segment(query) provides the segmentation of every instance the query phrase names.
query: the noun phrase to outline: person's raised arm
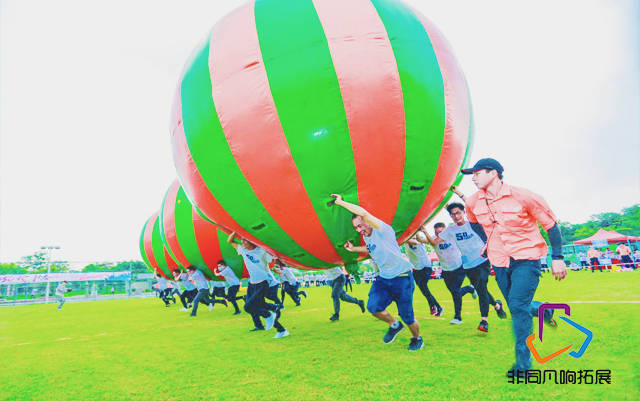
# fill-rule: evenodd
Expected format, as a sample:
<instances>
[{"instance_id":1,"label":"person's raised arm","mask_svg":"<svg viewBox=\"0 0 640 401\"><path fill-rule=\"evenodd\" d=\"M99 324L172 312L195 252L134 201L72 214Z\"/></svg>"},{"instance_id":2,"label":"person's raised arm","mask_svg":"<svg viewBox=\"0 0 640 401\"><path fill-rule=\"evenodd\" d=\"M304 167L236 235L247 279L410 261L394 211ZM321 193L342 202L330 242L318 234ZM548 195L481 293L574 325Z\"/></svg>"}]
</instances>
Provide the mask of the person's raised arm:
<instances>
[{"instance_id":1,"label":"person's raised arm","mask_svg":"<svg viewBox=\"0 0 640 401\"><path fill-rule=\"evenodd\" d=\"M372 215L365 209L358 205L347 202L343 200L341 195L337 194L331 194L331 196L335 198L335 204L340 206L357 215L363 218L364 221L372 227L377 230L381 228L383 224L381 220L376 217Z\"/></svg>"},{"instance_id":2,"label":"person's raised arm","mask_svg":"<svg viewBox=\"0 0 640 401\"><path fill-rule=\"evenodd\" d=\"M434 238L430 235L425 227L422 227L421 231L425 234L426 240L420 237L416 237L419 241L426 244L427 243L433 246L435 246L440 243L443 242L443 239L438 237Z\"/></svg>"},{"instance_id":3,"label":"person's raised arm","mask_svg":"<svg viewBox=\"0 0 640 401\"><path fill-rule=\"evenodd\" d=\"M458 196L464 201L465 201L465 197L463 193L459 190L457 186L453 185L451 188L452 192L456 194Z\"/></svg>"},{"instance_id":4,"label":"person's raised arm","mask_svg":"<svg viewBox=\"0 0 640 401\"><path fill-rule=\"evenodd\" d=\"M350 242L352 241L347 241L344 245L344 247L347 251L357 253L368 253L368 249L364 246L355 246Z\"/></svg>"},{"instance_id":5,"label":"person's raised arm","mask_svg":"<svg viewBox=\"0 0 640 401\"><path fill-rule=\"evenodd\" d=\"M227 242L237 250L238 246L238 244L234 242L236 235L235 231L230 233L227 239Z\"/></svg>"},{"instance_id":6,"label":"person's raised arm","mask_svg":"<svg viewBox=\"0 0 640 401\"><path fill-rule=\"evenodd\" d=\"M406 243L407 243L412 246L416 246L419 245L419 239L418 241L417 236L416 236L407 240Z\"/></svg>"}]
</instances>

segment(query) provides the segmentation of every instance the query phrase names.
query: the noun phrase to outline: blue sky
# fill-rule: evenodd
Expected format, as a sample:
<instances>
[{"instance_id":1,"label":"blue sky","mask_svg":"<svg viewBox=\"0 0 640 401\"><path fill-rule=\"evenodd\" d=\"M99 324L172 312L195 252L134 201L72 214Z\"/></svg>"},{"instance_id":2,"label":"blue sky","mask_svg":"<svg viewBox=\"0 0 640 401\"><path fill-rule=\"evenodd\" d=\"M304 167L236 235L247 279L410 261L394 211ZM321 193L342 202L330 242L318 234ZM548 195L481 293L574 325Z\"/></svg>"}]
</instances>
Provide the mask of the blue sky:
<instances>
[{"instance_id":1,"label":"blue sky","mask_svg":"<svg viewBox=\"0 0 640 401\"><path fill-rule=\"evenodd\" d=\"M104 2L11 0L0 2L0 261L8 262L33 252L43 245L60 245L54 257L81 264L139 258L138 237L145 219L160 207L161 198L175 176L169 142L168 125L172 96L186 58L215 22L242 2L234 1L114 1ZM453 2L408 0L438 26L451 43L468 80L473 101L476 132L472 161L492 155L504 164L506 182L534 190L545 197L561 220L579 223L602 211L617 211L640 201L640 114L639 9L637 1L459 1ZM461 188L470 194L474 189L469 180Z\"/></svg>"}]
</instances>

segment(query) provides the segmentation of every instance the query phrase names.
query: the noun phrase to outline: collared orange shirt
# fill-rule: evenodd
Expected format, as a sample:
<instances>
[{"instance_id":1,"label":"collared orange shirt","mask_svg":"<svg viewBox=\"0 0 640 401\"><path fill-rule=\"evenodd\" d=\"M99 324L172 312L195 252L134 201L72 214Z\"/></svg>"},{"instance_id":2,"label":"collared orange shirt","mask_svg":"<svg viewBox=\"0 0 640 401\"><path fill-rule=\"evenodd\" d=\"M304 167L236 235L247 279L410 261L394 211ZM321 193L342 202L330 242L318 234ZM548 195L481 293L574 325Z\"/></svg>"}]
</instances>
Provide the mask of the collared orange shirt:
<instances>
[{"instance_id":1,"label":"collared orange shirt","mask_svg":"<svg viewBox=\"0 0 640 401\"><path fill-rule=\"evenodd\" d=\"M587 253L587 255L590 259L593 258L599 258L601 254L597 249L590 249Z\"/></svg>"},{"instance_id":2,"label":"collared orange shirt","mask_svg":"<svg viewBox=\"0 0 640 401\"><path fill-rule=\"evenodd\" d=\"M468 198L466 202L468 220L473 223L480 223L483 227L487 236L487 255L492 265L499 267L509 267L511 258L519 260L537 260L547 254L547 245L539 231L537 223L540 223L545 230L550 230L558 221L544 199L540 196L528 190L511 186L503 183L501 188L495 199L490 199L484 191L480 190Z\"/></svg>"},{"instance_id":3,"label":"collared orange shirt","mask_svg":"<svg viewBox=\"0 0 640 401\"><path fill-rule=\"evenodd\" d=\"M626 256L630 254L631 252L630 248L623 244L621 244L616 248L616 252L621 256Z\"/></svg>"}]
</instances>

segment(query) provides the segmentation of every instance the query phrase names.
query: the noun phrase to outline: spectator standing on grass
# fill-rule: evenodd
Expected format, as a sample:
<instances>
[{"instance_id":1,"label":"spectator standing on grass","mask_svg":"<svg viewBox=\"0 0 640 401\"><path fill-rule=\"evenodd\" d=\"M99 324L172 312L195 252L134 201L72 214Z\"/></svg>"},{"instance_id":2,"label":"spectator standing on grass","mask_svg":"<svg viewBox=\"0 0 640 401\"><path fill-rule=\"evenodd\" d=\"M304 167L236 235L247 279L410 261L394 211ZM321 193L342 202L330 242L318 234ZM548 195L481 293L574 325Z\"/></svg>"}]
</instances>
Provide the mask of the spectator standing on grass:
<instances>
[{"instance_id":1,"label":"spectator standing on grass","mask_svg":"<svg viewBox=\"0 0 640 401\"><path fill-rule=\"evenodd\" d=\"M66 289L67 281L62 281L57 287L55 292L57 300L59 304L57 308L59 310L61 310L65 302L65 293L69 291L71 291L71 289Z\"/></svg>"},{"instance_id":2,"label":"spectator standing on grass","mask_svg":"<svg viewBox=\"0 0 640 401\"><path fill-rule=\"evenodd\" d=\"M588 260L586 255L581 251L578 256L580 261L581 266L581 270L583 268L588 268L587 260Z\"/></svg>"},{"instance_id":3,"label":"spectator standing on grass","mask_svg":"<svg viewBox=\"0 0 640 401\"><path fill-rule=\"evenodd\" d=\"M368 252L371 257L380 269L379 275L371 286L367 308L372 315L388 324L389 328L383 339L384 343L391 343L404 328L402 322L396 320L386 309L393 302L397 303L398 312L401 318L409 328L412 334L412 338L408 349L413 352L423 348L424 344L419 332L419 324L414 315L413 304L413 298L414 284L411 264L402 253L397 241L393 227L372 215L365 209L360 206L344 201L339 194L331 194L335 199L335 204L344 208L353 213L352 222L353 227L364 239L366 246L354 246L349 240L344 246L348 251L359 253Z\"/></svg>"},{"instance_id":4,"label":"spectator standing on grass","mask_svg":"<svg viewBox=\"0 0 640 401\"><path fill-rule=\"evenodd\" d=\"M620 256L620 260L621 264L626 265L625 267L630 268L634 268L635 270L635 266L633 263L630 256L631 254L631 250L628 246L623 243L620 243L616 249L616 251Z\"/></svg>"},{"instance_id":5,"label":"spectator standing on grass","mask_svg":"<svg viewBox=\"0 0 640 401\"><path fill-rule=\"evenodd\" d=\"M340 305L340 301L356 304L360 307L362 313L365 312L364 300L359 300L346 293L345 288L346 275L345 275L341 266L338 266L327 270L327 277L331 282L332 289L331 296L333 301L334 313L329 319L331 321L339 321Z\"/></svg>"},{"instance_id":6,"label":"spectator standing on grass","mask_svg":"<svg viewBox=\"0 0 640 401\"><path fill-rule=\"evenodd\" d=\"M512 317L515 346L515 363L508 373L520 376L531 367L530 352L525 340L532 332L532 317L537 316L540 303L533 300L541 276L539 260L546 252L547 246L538 227L538 223L547 231L552 250L552 274L558 280L565 279L567 272L562 253L562 236L555 216L544 199L540 196L525 189L513 187L503 182L503 167L493 158L480 159L472 168L462 170L462 174L473 174L472 180L479 190L466 200L468 218L476 232L484 231L483 237L487 237L486 246L487 254L495 273L496 281L508 304ZM551 311L544 319L549 325L556 326L552 316Z\"/></svg>"},{"instance_id":7,"label":"spectator standing on grass","mask_svg":"<svg viewBox=\"0 0 640 401\"><path fill-rule=\"evenodd\" d=\"M596 267L600 268L600 272L602 272L602 266L600 266L599 259L601 254L600 251L591 246L587 253L587 257L589 258L592 273L594 273Z\"/></svg>"}]
</instances>

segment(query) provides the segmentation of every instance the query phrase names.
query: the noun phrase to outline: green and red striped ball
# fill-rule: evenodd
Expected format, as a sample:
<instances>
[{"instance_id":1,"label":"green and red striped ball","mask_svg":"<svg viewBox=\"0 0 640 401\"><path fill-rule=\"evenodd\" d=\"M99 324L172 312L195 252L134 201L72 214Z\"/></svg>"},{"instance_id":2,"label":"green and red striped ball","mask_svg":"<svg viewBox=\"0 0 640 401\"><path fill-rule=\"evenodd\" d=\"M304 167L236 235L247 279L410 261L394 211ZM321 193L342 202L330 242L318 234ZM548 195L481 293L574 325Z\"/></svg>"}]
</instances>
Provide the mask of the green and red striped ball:
<instances>
[{"instance_id":1,"label":"green and red striped ball","mask_svg":"<svg viewBox=\"0 0 640 401\"><path fill-rule=\"evenodd\" d=\"M164 246L161 238L159 212L155 212L144 224L139 243L141 255L145 263L150 270L157 273L170 280L173 280L172 270L179 268L178 264L172 257Z\"/></svg>"},{"instance_id":2,"label":"green and red striped ball","mask_svg":"<svg viewBox=\"0 0 640 401\"><path fill-rule=\"evenodd\" d=\"M262 0L249 2L218 21L204 44L195 51L179 82L171 127L174 159L180 182L195 206L209 219L270 250L292 266L322 268L353 262L356 256L341 247L346 240L358 240L347 211L329 204L331 192L342 194L345 200L358 204L394 227L402 243L450 198L450 186L457 180L472 138L472 111L466 81L444 37L426 18L402 2L390 0Z\"/></svg>"},{"instance_id":3,"label":"green and red striped ball","mask_svg":"<svg viewBox=\"0 0 640 401\"><path fill-rule=\"evenodd\" d=\"M222 259L236 274L239 278L243 276L243 259L231 245L227 243L228 234L221 229L198 214L197 210L193 207L179 183L176 179L168 190L163 200L160 215L160 232L163 243L172 257L181 265L185 267L192 265L203 271L207 278L219 280L213 273L218 261Z\"/></svg>"}]
</instances>

